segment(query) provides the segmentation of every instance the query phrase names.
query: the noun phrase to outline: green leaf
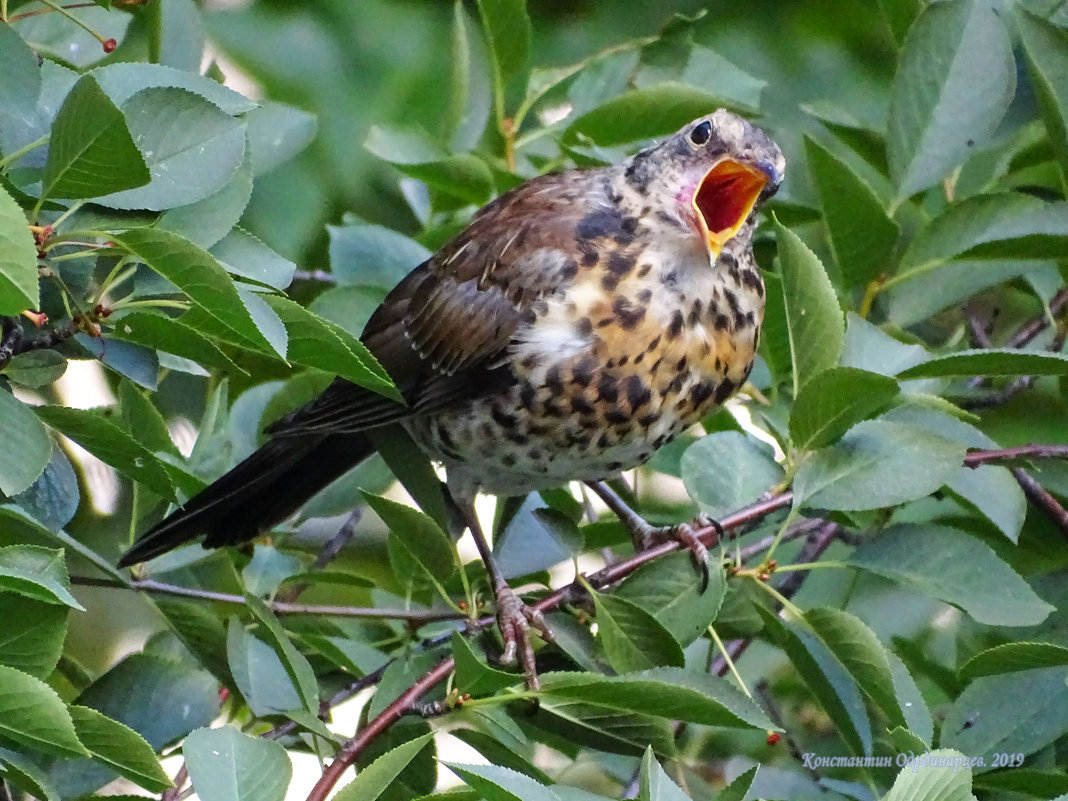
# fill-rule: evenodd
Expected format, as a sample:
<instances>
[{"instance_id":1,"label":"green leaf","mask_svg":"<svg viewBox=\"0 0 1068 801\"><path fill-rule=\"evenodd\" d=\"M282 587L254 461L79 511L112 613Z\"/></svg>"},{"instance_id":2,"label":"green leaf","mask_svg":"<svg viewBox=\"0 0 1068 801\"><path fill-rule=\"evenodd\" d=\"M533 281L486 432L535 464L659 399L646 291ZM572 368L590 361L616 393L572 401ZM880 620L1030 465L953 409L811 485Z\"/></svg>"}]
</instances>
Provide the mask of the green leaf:
<instances>
[{"instance_id":1,"label":"green leaf","mask_svg":"<svg viewBox=\"0 0 1068 801\"><path fill-rule=\"evenodd\" d=\"M156 272L183 290L196 305L226 330L237 336L238 340L269 355L275 352L265 336L259 331L246 309L231 279L225 270L211 254L181 236L158 229L146 228L131 230L113 238L117 245L135 256Z\"/></svg>"},{"instance_id":2,"label":"green leaf","mask_svg":"<svg viewBox=\"0 0 1068 801\"><path fill-rule=\"evenodd\" d=\"M662 623L645 609L626 599L595 592L591 595L595 605L598 628L598 637L602 642L609 662L615 671L622 673L641 670L659 665L682 666L685 660L681 646Z\"/></svg>"},{"instance_id":3,"label":"green leaf","mask_svg":"<svg viewBox=\"0 0 1068 801\"><path fill-rule=\"evenodd\" d=\"M900 394L897 382L880 374L851 367L834 367L815 377L803 387L792 408L790 415L790 433L794 446L801 450L821 448L835 441L857 423L869 417Z\"/></svg>"},{"instance_id":4,"label":"green leaf","mask_svg":"<svg viewBox=\"0 0 1068 801\"><path fill-rule=\"evenodd\" d=\"M477 0L493 68L498 120L512 114L526 93L530 68L531 35L531 23L527 13L525 0Z\"/></svg>"},{"instance_id":5,"label":"green leaf","mask_svg":"<svg viewBox=\"0 0 1068 801\"><path fill-rule=\"evenodd\" d=\"M1059 259L1068 245L1068 202L1048 202L1023 193L1001 193L971 197L954 204L920 230L902 258L901 266L891 283L919 278L929 283L931 277L924 274L951 260Z\"/></svg>"},{"instance_id":6,"label":"green leaf","mask_svg":"<svg viewBox=\"0 0 1068 801\"><path fill-rule=\"evenodd\" d=\"M799 108L816 119L844 143L882 174L887 175L889 171L887 160L886 143L884 133L859 121L850 113L831 101L820 100L801 104Z\"/></svg>"},{"instance_id":7,"label":"green leaf","mask_svg":"<svg viewBox=\"0 0 1068 801\"><path fill-rule=\"evenodd\" d=\"M973 505L1013 543L1017 542L1027 514L1027 500L1018 482L1007 468L994 465L979 465L974 468L964 467L946 484L949 489Z\"/></svg>"},{"instance_id":8,"label":"green leaf","mask_svg":"<svg viewBox=\"0 0 1068 801\"><path fill-rule=\"evenodd\" d=\"M1014 96L1016 72L1008 32L997 11L989 4L975 0L950 0L929 4L910 30L901 54L891 91L888 127L888 153L891 175L902 199L932 185L965 160L975 146L985 144L992 136Z\"/></svg>"},{"instance_id":9,"label":"green leaf","mask_svg":"<svg viewBox=\"0 0 1068 801\"><path fill-rule=\"evenodd\" d=\"M147 397L129 381L121 381L118 387L118 394L123 421L126 428L136 440L140 442L153 452L164 452L180 458L178 449L171 438L163 416Z\"/></svg>"},{"instance_id":10,"label":"green leaf","mask_svg":"<svg viewBox=\"0 0 1068 801\"><path fill-rule=\"evenodd\" d=\"M296 156L312 142L317 131L317 121L314 115L295 107L273 102L266 102L248 113L245 118L248 126L248 140L252 169L256 176L263 175Z\"/></svg>"},{"instance_id":11,"label":"green leaf","mask_svg":"<svg viewBox=\"0 0 1068 801\"><path fill-rule=\"evenodd\" d=\"M916 378L982 376L1068 375L1068 356L1058 353L1028 352L1010 348L998 349L993 348L961 351L943 356L938 356L907 368L896 375L903 380Z\"/></svg>"},{"instance_id":12,"label":"green leaf","mask_svg":"<svg viewBox=\"0 0 1068 801\"><path fill-rule=\"evenodd\" d=\"M8 666L0 665L0 736L34 749L65 758L87 756L88 752L78 739L68 710L56 692L42 681Z\"/></svg>"},{"instance_id":13,"label":"green leaf","mask_svg":"<svg viewBox=\"0 0 1068 801\"><path fill-rule=\"evenodd\" d=\"M610 753L639 756L650 746L660 755L671 756L675 754L675 744L671 722L668 718L622 711L576 698L551 697L543 695L530 724L588 747Z\"/></svg>"},{"instance_id":14,"label":"green leaf","mask_svg":"<svg viewBox=\"0 0 1068 801\"><path fill-rule=\"evenodd\" d=\"M59 353L53 350L34 350L14 355L4 367L0 369L0 373L6 376L13 382L27 387L36 388L48 385L59 379L66 371L67 359Z\"/></svg>"},{"instance_id":15,"label":"green leaf","mask_svg":"<svg viewBox=\"0 0 1068 801\"><path fill-rule=\"evenodd\" d=\"M575 523L561 512L548 508L537 494L530 494L509 521L502 532L494 538L493 552L502 575L506 579L528 575L574 558L582 551L584 539Z\"/></svg>"},{"instance_id":16,"label":"green leaf","mask_svg":"<svg viewBox=\"0 0 1068 801\"><path fill-rule=\"evenodd\" d=\"M889 719L892 725L906 725L905 717L894 692L894 684L889 653L868 626L856 617L844 611L827 607L818 607L805 611L805 620L856 681L862 691L878 706Z\"/></svg>"},{"instance_id":17,"label":"green leaf","mask_svg":"<svg viewBox=\"0 0 1068 801\"><path fill-rule=\"evenodd\" d=\"M47 548L35 545L12 545L0 548L0 588L46 603L65 605L82 611L86 611L70 592L70 585L63 550Z\"/></svg>"},{"instance_id":18,"label":"green leaf","mask_svg":"<svg viewBox=\"0 0 1068 801\"><path fill-rule=\"evenodd\" d=\"M387 373L363 343L339 326L324 319L287 298L270 295L263 298L285 325L289 336L287 358L292 362L334 373L348 380L398 401L403 400Z\"/></svg>"},{"instance_id":19,"label":"green leaf","mask_svg":"<svg viewBox=\"0 0 1068 801\"><path fill-rule=\"evenodd\" d=\"M282 291L291 284L296 267L295 264L277 253L252 234L240 228L234 228L219 241L212 246L210 252L230 273L261 283Z\"/></svg>"},{"instance_id":20,"label":"green leaf","mask_svg":"<svg viewBox=\"0 0 1068 801\"><path fill-rule=\"evenodd\" d=\"M230 359L226 354L198 330L176 319L157 313L142 311L132 311L114 319L112 337L124 341L128 341L182 357L203 365L242 375L248 374Z\"/></svg>"},{"instance_id":21,"label":"green leaf","mask_svg":"<svg viewBox=\"0 0 1068 801\"><path fill-rule=\"evenodd\" d=\"M955 529L942 526L904 524L890 527L864 542L847 561L852 565L891 579L927 595L958 606L978 622L994 626L1023 626L1036 625L1045 619L1054 608L1041 599L1013 569L999 558L988 545ZM983 576L982 582L976 582L975 576Z\"/></svg>"},{"instance_id":22,"label":"green leaf","mask_svg":"<svg viewBox=\"0 0 1068 801\"><path fill-rule=\"evenodd\" d=\"M491 668L477 657L469 642L456 631L451 638L452 651L455 662L455 685L460 691L477 697L492 695L500 690L517 684L521 679L518 675Z\"/></svg>"},{"instance_id":23,"label":"green leaf","mask_svg":"<svg viewBox=\"0 0 1068 801\"><path fill-rule=\"evenodd\" d=\"M168 473L162 462L142 444L110 420L96 411L53 406L43 406L33 408L38 417L49 426L73 440L95 456L130 478L144 484L166 499L175 499L174 489Z\"/></svg>"},{"instance_id":24,"label":"green leaf","mask_svg":"<svg viewBox=\"0 0 1068 801\"><path fill-rule=\"evenodd\" d=\"M327 226L331 272L342 285L361 285L380 286L385 292L390 289L415 267L431 256L430 251L418 242L390 229L377 225L359 223L342 226Z\"/></svg>"},{"instance_id":25,"label":"green leaf","mask_svg":"<svg viewBox=\"0 0 1068 801\"><path fill-rule=\"evenodd\" d=\"M354 781L343 787L334 797L335 801L376 801L392 785L394 781L419 753L425 747L432 742L433 733L422 735L391 750L376 759L369 765L358 772Z\"/></svg>"},{"instance_id":26,"label":"green leaf","mask_svg":"<svg viewBox=\"0 0 1068 801\"><path fill-rule=\"evenodd\" d=\"M639 801L689 801L689 797L670 779L656 759L650 747L643 756L640 764L638 797Z\"/></svg>"},{"instance_id":27,"label":"green leaf","mask_svg":"<svg viewBox=\"0 0 1068 801\"><path fill-rule=\"evenodd\" d=\"M1068 181L1068 30L1029 12L1026 8L1019 6L1015 18L1023 49L1029 74L1051 145L1060 165L1063 180Z\"/></svg>"},{"instance_id":28,"label":"green leaf","mask_svg":"<svg viewBox=\"0 0 1068 801\"><path fill-rule=\"evenodd\" d=\"M123 113L133 139L148 166L151 180L145 185L119 192L99 192L95 202L111 208L161 210L194 203L215 194L226 185L242 164L246 146L244 121L232 116L198 94L176 87L149 87L135 94L123 104Z\"/></svg>"},{"instance_id":29,"label":"green leaf","mask_svg":"<svg viewBox=\"0 0 1068 801\"><path fill-rule=\"evenodd\" d=\"M841 354L845 335L844 319L833 287L819 259L794 233L775 221L779 253L779 271L782 279L793 372L793 388L795 398L803 385L821 372L836 365Z\"/></svg>"},{"instance_id":30,"label":"green leaf","mask_svg":"<svg viewBox=\"0 0 1068 801\"><path fill-rule=\"evenodd\" d=\"M22 754L0 747L0 774L8 784L30 793L36 798L48 801L58 801L61 797L44 770Z\"/></svg>"},{"instance_id":31,"label":"green leaf","mask_svg":"<svg viewBox=\"0 0 1068 801\"><path fill-rule=\"evenodd\" d=\"M247 735L228 725L217 729L198 729L187 737L183 746L183 754L193 787L201 801L284 801L292 774L292 765L284 748L277 742Z\"/></svg>"},{"instance_id":32,"label":"green leaf","mask_svg":"<svg viewBox=\"0 0 1068 801\"><path fill-rule=\"evenodd\" d=\"M1068 694L1065 690L1065 670L1063 666L1050 667L976 678L956 699L947 712L941 729L940 744L970 754L1031 754L1049 745L1068 732Z\"/></svg>"},{"instance_id":33,"label":"green leaf","mask_svg":"<svg viewBox=\"0 0 1068 801\"><path fill-rule=\"evenodd\" d=\"M495 765L463 765L456 763L443 761L442 764L454 772L472 788L476 790L485 801L562 801L551 788L541 784L523 773ZM353 796L352 801L357 798Z\"/></svg>"},{"instance_id":34,"label":"green leaf","mask_svg":"<svg viewBox=\"0 0 1068 801\"><path fill-rule=\"evenodd\" d=\"M725 680L718 677L673 667L661 667L617 676L588 673L550 673L541 675L543 696L551 698L571 698L619 710L712 726L749 727L765 730L778 730L759 706Z\"/></svg>"},{"instance_id":35,"label":"green leaf","mask_svg":"<svg viewBox=\"0 0 1068 801\"><path fill-rule=\"evenodd\" d=\"M217 717L219 709L218 680L205 671L171 660L145 654L133 654L124 659L93 682L78 698L80 705L89 706L136 731L157 751L178 741L193 729L210 723ZM182 699L182 704L176 704L174 699Z\"/></svg>"},{"instance_id":36,"label":"green leaf","mask_svg":"<svg viewBox=\"0 0 1068 801\"><path fill-rule=\"evenodd\" d=\"M154 391L158 388L159 374L159 366L158 355L154 350L131 343L120 341L111 341L108 336L90 336L84 333L74 334L73 340L101 363L119 375L127 378L143 388Z\"/></svg>"},{"instance_id":37,"label":"green leaf","mask_svg":"<svg viewBox=\"0 0 1068 801\"><path fill-rule=\"evenodd\" d=\"M783 469L775 460L770 446L735 430L710 433L696 441L684 451L680 463L682 478L688 493L701 507L702 511L714 518L723 516L759 499L764 492L782 481Z\"/></svg>"},{"instance_id":38,"label":"green leaf","mask_svg":"<svg viewBox=\"0 0 1068 801\"><path fill-rule=\"evenodd\" d=\"M221 189L200 201L170 209L160 215L156 227L182 235L202 248L212 248L237 225L250 201L253 187L253 178L251 165L247 155L241 166Z\"/></svg>"},{"instance_id":39,"label":"green leaf","mask_svg":"<svg viewBox=\"0 0 1068 801\"><path fill-rule=\"evenodd\" d=\"M70 712L78 737L93 757L107 765L120 775L151 792L160 792L174 785L161 767L151 746L138 734L128 727L107 717L94 709L82 706L70 706Z\"/></svg>"},{"instance_id":40,"label":"green leaf","mask_svg":"<svg viewBox=\"0 0 1068 801\"><path fill-rule=\"evenodd\" d=\"M297 650L287 633L271 609L260 599L247 593L245 599L248 608L261 625L259 631L278 656L299 694L305 709L314 714L318 714L320 702L318 692L318 685L314 671L306 657Z\"/></svg>"},{"instance_id":41,"label":"green leaf","mask_svg":"<svg viewBox=\"0 0 1068 801\"><path fill-rule=\"evenodd\" d=\"M38 284L37 251L33 237L27 225L26 215L16 201L0 186L0 315L14 316L27 309L37 309L40 304Z\"/></svg>"},{"instance_id":42,"label":"green leaf","mask_svg":"<svg viewBox=\"0 0 1068 801\"><path fill-rule=\"evenodd\" d=\"M576 143L585 137L601 146L608 147L672 134L688 122L724 104L722 98L698 88L682 83L669 82L626 92L583 114L569 124L563 135L563 141Z\"/></svg>"},{"instance_id":43,"label":"green leaf","mask_svg":"<svg viewBox=\"0 0 1068 801\"><path fill-rule=\"evenodd\" d=\"M22 596L13 592L0 592L0 618L6 622L0 632L0 663L16 669L42 680L46 680L55 668L60 659L67 630L67 619L68 611L66 607Z\"/></svg>"},{"instance_id":44,"label":"green leaf","mask_svg":"<svg viewBox=\"0 0 1068 801\"><path fill-rule=\"evenodd\" d=\"M0 458L0 491L9 497L27 490L42 473L48 463L52 449L52 443L45 428L37 418L31 408L0 387L0 436L3 440L5 451L9 454L18 454L18 458Z\"/></svg>"},{"instance_id":45,"label":"green leaf","mask_svg":"<svg viewBox=\"0 0 1068 801\"><path fill-rule=\"evenodd\" d=\"M715 564L710 567L709 585L703 592L689 552L677 552L656 560L639 568L613 593L614 597L629 601L652 614L684 649L706 632L718 614L726 594L726 573Z\"/></svg>"},{"instance_id":46,"label":"green leaf","mask_svg":"<svg viewBox=\"0 0 1068 801\"><path fill-rule=\"evenodd\" d=\"M767 632L788 657L794 669L833 722L836 731L853 754L870 754L872 745L871 723L856 680L832 651L809 627L795 623L786 623L764 607L757 607Z\"/></svg>"},{"instance_id":47,"label":"green leaf","mask_svg":"<svg viewBox=\"0 0 1068 801\"><path fill-rule=\"evenodd\" d=\"M730 784L725 787L714 797L714 801L744 801L756 777L759 767L755 765L736 777Z\"/></svg>"},{"instance_id":48,"label":"green leaf","mask_svg":"<svg viewBox=\"0 0 1068 801\"><path fill-rule=\"evenodd\" d=\"M899 656L891 651L887 653L893 678L893 687L895 696L907 722L909 735L920 740L924 751L929 748L934 736L934 725L931 713L915 680ZM898 751L907 750L899 746Z\"/></svg>"},{"instance_id":49,"label":"green leaf","mask_svg":"<svg viewBox=\"0 0 1068 801\"><path fill-rule=\"evenodd\" d=\"M193 72L145 62L123 62L110 64L92 71L100 85L115 104L121 107L138 92L148 88L179 88L198 95L221 109L228 115L241 115L258 108L256 103L211 78Z\"/></svg>"},{"instance_id":50,"label":"green leaf","mask_svg":"<svg viewBox=\"0 0 1068 801\"><path fill-rule=\"evenodd\" d=\"M42 198L88 198L122 190L131 190L149 183L150 172L132 137L123 114L99 86L92 75L82 77L66 97L53 122L42 188Z\"/></svg>"},{"instance_id":51,"label":"green leaf","mask_svg":"<svg viewBox=\"0 0 1068 801\"><path fill-rule=\"evenodd\" d=\"M882 801L976 801L971 791L972 772L969 758L960 752L948 749L938 749L919 756L916 766L906 766L898 775L892 788Z\"/></svg>"},{"instance_id":52,"label":"green leaf","mask_svg":"<svg viewBox=\"0 0 1068 801\"><path fill-rule=\"evenodd\" d=\"M429 516L409 506L364 492L364 496L368 504L395 535L395 540L427 574L437 580L445 580L456 571L453 542Z\"/></svg>"},{"instance_id":53,"label":"green leaf","mask_svg":"<svg viewBox=\"0 0 1068 801\"><path fill-rule=\"evenodd\" d=\"M959 469L966 450L964 446L914 426L882 420L868 420L855 425L836 444L815 452L801 463L794 480L795 507L852 510L877 509L892 506L930 494L945 484Z\"/></svg>"},{"instance_id":54,"label":"green leaf","mask_svg":"<svg viewBox=\"0 0 1068 801\"><path fill-rule=\"evenodd\" d=\"M822 208L830 246L847 287L863 285L892 270L892 259L900 228L889 216L869 185L843 161L814 140L805 136L805 152Z\"/></svg>"},{"instance_id":55,"label":"green leaf","mask_svg":"<svg viewBox=\"0 0 1068 801\"><path fill-rule=\"evenodd\" d=\"M1048 667L1068 665L1068 647L1048 642L1009 642L990 648L975 655L960 668L959 675L966 679Z\"/></svg>"},{"instance_id":56,"label":"green leaf","mask_svg":"<svg viewBox=\"0 0 1068 801\"><path fill-rule=\"evenodd\" d=\"M303 701L277 653L265 642L247 632L242 623L236 616L231 616L227 625L226 648L227 665L237 687L251 711L258 716L283 714L303 706Z\"/></svg>"}]
</instances>

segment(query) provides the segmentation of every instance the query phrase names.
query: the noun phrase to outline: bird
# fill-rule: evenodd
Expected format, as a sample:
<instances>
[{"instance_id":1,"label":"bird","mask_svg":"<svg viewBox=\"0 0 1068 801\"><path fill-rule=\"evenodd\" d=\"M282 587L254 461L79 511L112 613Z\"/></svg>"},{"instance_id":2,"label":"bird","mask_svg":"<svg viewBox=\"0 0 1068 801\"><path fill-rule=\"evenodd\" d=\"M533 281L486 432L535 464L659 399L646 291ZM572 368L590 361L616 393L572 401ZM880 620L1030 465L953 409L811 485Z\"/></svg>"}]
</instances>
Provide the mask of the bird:
<instances>
[{"instance_id":1,"label":"bird","mask_svg":"<svg viewBox=\"0 0 1068 801\"><path fill-rule=\"evenodd\" d=\"M403 429L427 456L444 467L448 491L472 533L494 589L496 614L505 646L502 662L514 662L518 652L529 685L538 684L529 637L531 624L550 636L539 614L520 601L498 572L472 506L477 492L514 497L574 481L587 482L630 527L639 548L661 533L629 509L603 482L647 461L657 450L727 400L743 385L753 367L765 305L765 288L751 247L757 209L780 188L786 165L781 149L761 130L731 111L718 109L614 165L544 174L505 192L475 213L468 226L398 282L370 317L360 339L393 379L403 403L337 377L319 397L268 427L266 444L138 538L119 560L120 567L145 561L203 535L204 548L245 543L291 515L311 496L374 452L373 435L382 429Z\"/></svg>"}]
</instances>

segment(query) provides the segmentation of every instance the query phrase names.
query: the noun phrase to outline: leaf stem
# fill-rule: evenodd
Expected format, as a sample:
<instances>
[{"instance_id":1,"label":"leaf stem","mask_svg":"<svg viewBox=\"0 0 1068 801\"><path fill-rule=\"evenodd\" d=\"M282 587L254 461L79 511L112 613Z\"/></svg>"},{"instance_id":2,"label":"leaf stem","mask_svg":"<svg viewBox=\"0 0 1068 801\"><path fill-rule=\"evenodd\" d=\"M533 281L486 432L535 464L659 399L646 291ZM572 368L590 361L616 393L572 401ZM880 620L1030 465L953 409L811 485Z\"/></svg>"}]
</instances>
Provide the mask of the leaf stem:
<instances>
[{"instance_id":1,"label":"leaf stem","mask_svg":"<svg viewBox=\"0 0 1068 801\"><path fill-rule=\"evenodd\" d=\"M8 165L31 151L48 143L50 139L50 133L39 138L16 150L0 159L0 170L5 169Z\"/></svg>"},{"instance_id":2,"label":"leaf stem","mask_svg":"<svg viewBox=\"0 0 1068 801\"><path fill-rule=\"evenodd\" d=\"M99 41L101 45L105 45L106 39L98 33L92 28L67 10L69 8L92 6L97 5L96 3L89 3L77 4L69 6L62 6L52 0L39 0L53 10L59 12Z\"/></svg>"},{"instance_id":3,"label":"leaf stem","mask_svg":"<svg viewBox=\"0 0 1068 801\"><path fill-rule=\"evenodd\" d=\"M714 626L709 625L707 631L714 642L726 664L729 671L745 694L752 700L753 697L746 684L737 669L734 661L730 656L723 642L715 630Z\"/></svg>"}]
</instances>

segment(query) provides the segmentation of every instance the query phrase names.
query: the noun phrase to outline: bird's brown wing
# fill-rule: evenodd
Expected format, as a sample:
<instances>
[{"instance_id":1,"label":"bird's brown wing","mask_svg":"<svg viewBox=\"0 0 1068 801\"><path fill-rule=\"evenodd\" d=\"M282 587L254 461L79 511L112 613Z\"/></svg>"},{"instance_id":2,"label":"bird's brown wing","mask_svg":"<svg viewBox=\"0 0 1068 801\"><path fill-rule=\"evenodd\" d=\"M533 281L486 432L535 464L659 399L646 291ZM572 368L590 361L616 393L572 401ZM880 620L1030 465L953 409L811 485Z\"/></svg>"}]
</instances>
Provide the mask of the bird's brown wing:
<instances>
[{"instance_id":1,"label":"bird's brown wing","mask_svg":"<svg viewBox=\"0 0 1068 801\"><path fill-rule=\"evenodd\" d=\"M481 210L468 227L427 261L415 269L390 292L366 325L362 341L390 374L408 403L404 406L339 378L319 398L273 426L269 433L278 436L356 432L402 420L408 415L444 408L464 398L495 390L510 379L510 372L495 363L525 319L532 316L532 306L567 283L579 269L575 237L579 223L591 210L591 204L604 203L606 177L600 170L547 175L515 188Z\"/></svg>"}]
</instances>

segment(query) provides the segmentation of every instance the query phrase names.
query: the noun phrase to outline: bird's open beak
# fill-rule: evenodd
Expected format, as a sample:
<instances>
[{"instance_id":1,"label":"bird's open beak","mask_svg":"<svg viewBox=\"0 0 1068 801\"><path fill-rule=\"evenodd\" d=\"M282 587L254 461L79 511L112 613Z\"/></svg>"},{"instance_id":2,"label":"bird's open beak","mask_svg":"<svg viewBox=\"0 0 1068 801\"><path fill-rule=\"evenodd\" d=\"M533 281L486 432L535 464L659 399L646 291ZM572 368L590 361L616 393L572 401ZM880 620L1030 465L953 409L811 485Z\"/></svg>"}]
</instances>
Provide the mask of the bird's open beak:
<instances>
[{"instance_id":1,"label":"bird's open beak","mask_svg":"<svg viewBox=\"0 0 1068 801\"><path fill-rule=\"evenodd\" d=\"M693 196L692 205L702 223L710 252L717 257L725 244L741 229L769 180L769 176L757 167L727 159L716 164L702 179Z\"/></svg>"}]
</instances>

